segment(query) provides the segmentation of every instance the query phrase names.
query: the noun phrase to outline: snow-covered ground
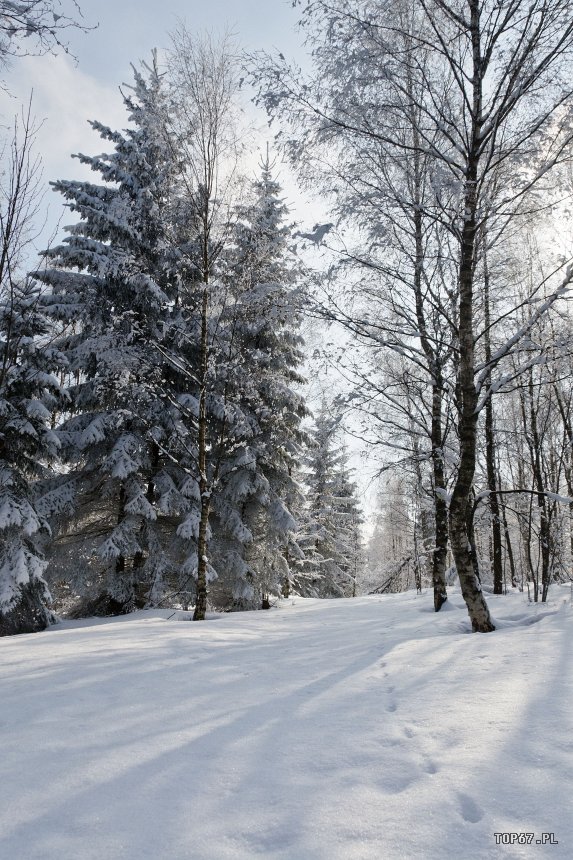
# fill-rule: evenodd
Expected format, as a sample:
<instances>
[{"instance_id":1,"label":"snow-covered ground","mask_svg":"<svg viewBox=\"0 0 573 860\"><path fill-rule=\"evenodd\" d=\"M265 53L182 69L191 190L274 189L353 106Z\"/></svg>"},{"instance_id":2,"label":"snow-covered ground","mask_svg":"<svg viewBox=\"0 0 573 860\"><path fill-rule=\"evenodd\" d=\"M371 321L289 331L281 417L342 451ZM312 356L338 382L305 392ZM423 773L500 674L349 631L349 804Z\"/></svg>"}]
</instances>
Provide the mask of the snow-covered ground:
<instances>
[{"instance_id":1,"label":"snow-covered ground","mask_svg":"<svg viewBox=\"0 0 573 860\"><path fill-rule=\"evenodd\" d=\"M268 612L223 615L197 625L165 612L138 613L126 619L64 623L44 633L0 639L0 857L5 860L215 860L267 857L294 860L435 860L446 858L573 858L573 613L568 590L554 587L548 606L528 605L524 594L488 599L499 628L494 634L468 635L467 616L458 592L438 617L432 611L429 593L324 601L294 599ZM534 834L532 844L496 844L496 833ZM544 834L553 833L558 844L540 844Z\"/></svg>"}]
</instances>

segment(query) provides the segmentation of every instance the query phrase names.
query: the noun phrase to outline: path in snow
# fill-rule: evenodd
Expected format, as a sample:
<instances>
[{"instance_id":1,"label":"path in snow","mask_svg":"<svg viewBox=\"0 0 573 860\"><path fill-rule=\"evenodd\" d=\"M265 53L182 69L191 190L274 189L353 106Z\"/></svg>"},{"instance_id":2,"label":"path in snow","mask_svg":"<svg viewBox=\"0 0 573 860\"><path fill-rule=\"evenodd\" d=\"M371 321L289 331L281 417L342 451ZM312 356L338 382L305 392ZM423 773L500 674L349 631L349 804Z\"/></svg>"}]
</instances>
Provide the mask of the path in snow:
<instances>
[{"instance_id":1,"label":"path in snow","mask_svg":"<svg viewBox=\"0 0 573 860\"><path fill-rule=\"evenodd\" d=\"M285 600L277 610L221 616L201 624L165 618L168 612L138 613L125 619L67 623L40 634L0 639L0 857L7 860L245 860L258 857L294 860L432 860L447 858L573 858L573 664L572 655L573 609L562 601L567 592L556 588L547 607L528 605L523 594L488 599L500 627L494 634L469 635L466 613L458 593L437 617L431 610L431 596L412 594L333 601ZM495 845L495 832L535 833L532 845ZM558 845L535 844L543 833L554 832Z\"/></svg>"}]
</instances>

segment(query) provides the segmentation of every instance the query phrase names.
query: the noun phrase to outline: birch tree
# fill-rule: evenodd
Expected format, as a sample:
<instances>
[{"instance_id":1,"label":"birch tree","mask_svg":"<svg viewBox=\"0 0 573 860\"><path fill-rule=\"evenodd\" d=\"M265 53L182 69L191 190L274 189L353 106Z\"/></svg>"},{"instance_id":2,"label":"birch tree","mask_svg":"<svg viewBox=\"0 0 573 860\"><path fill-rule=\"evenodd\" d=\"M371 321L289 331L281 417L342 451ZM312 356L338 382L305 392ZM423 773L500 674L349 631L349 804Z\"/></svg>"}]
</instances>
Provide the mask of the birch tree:
<instances>
[{"instance_id":1,"label":"birch tree","mask_svg":"<svg viewBox=\"0 0 573 860\"><path fill-rule=\"evenodd\" d=\"M183 281L180 300L184 337L188 340L191 351L189 368L196 381L197 395L196 415L197 443L192 457L198 484L199 513L197 522L190 525L196 542L195 571L196 585L195 620L203 620L206 614L208 582L215 574L208 556L213 489L220 479L224 453L235 430L228 425L230 417L237 426L241 419L228 402L228 386L218 387L216 364L218 356L218 318L221 310L216 293L219 286L217 266L229 235L230 215L234 201L232 190L237 177L238 149L235 122L235 102L238 86L237 68L230 39L218 43L210 37L197 41L183 24L174 35L169 64L184 163L182 178L186 194L181 213L182 238L188 233L187 243L181 243L187 266L187 274Z\"/></svg>"},{"instance_id":2,"label":"birch tree","mask_svg":"<svg viewBox=\"0 0 573 860\"><path fill-rule=\"evenodd\" d=\"M415 153L428 160L429 181L435 192L419 209L447 231L449 254L456 274L452 286L455 356L456 430L459 441L456 475L449 507L449 534L462 591L474 631L487 632L494 628L476 573L468 528L475 470L478 417L491 395L523 370L504 366L519 341L567 292L573 271L565 266L553 274L546 300L530 307L526 321L519 325L516 307L490 325L503 326L505 336L487 361L476 348L480 334L475 303L482 287L479 236L486 228L490 247L502 241L505 231L531 207L534 192L551 193L550 180L553 169L570 156L572 94L570 67L573 44L573 4L568 0L510 0L501 3L490 0L420 0L419 4L356 0L351 5L313 0L303 3L302 17L312 44L317 75L305 81L280 58L259 58L256 76L261 83L261 97L272 114L288 122L287 147L295 162L305 162L306 152L316 153L319 144L326 148L325 168L339 178L338 165L328 158L328 145L358 149L364 142L376 141L381 148L381 183L388 188L385 166L391 156ZM403 138L404 126L415 129L414 137ZM407 85L411 75L422 84L415 89ZM530 299L539 294L540 284L532 287ZM385 234L391 250L395 239Z\"/></svg>"}]
</instances>

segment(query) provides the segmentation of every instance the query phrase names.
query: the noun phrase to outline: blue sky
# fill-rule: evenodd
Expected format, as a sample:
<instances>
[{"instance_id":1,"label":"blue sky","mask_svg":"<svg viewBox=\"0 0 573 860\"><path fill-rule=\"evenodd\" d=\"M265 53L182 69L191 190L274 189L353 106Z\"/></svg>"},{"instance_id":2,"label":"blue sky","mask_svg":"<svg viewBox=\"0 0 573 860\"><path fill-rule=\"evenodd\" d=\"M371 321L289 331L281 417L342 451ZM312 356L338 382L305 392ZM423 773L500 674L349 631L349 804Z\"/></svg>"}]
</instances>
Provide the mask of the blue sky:
<instances>
[{"instance_id":1,"label":"blue sky","mask_svg":"<svg viewBox=\"0 0 573 860\"><path fill-rule=\"evenodd\" d=\"M22 58L16 61L4 76L8 92L0 92L0 114L4 125L10 124L14 115L33 93L33 112L42 125L37 137L37 150L42 153L44 185L58 178L84 178L88 170L70 157L75 152L93 154L102 150L101 140L90 128L87 120L96 119L112 127L124 128L126 120L119 89L120 84L131 81L131 65L149 57L153 48L164 49L169 45L169 33L183 19L190 31L220 34L230 30L240 47L250 50L276 48L288 56L302 57L301 38L296 25L299 10L292 8L291 0L181 0L79 0L87 25L98 25L88 32L68 31L70 52L76 57L63 55ZM48 193L46 199L50 210L46 235L53 232L62 212L60 201ZM297 192L284 171L290 202ZM71 0L62 0L62 5L71 9ZM261 114L261 126L265 127L265 116Z\"/></svg>"},{"instance_id":2,"label":"blue sky","mask_svg":"<svg viewBox=\"0 0 573 860\"><path fill-rule=\"evenodd\" d=\"M299 10L293 9L290 0L165 0L161 2L154 0L97 0L81 0L85 16L90 23L99 22L98 29L86 35L76 34L73 39L72 46L80 60L80 69L101 81L116 83L129 73L129 63L147 57L151 49L166 47L168 43L168 33L175 28L179 19L185 20L190 30L232 31L244 47L250 49L276 47L286 55L295 52L301 41L295 27Z\"/></svg>"}]
</instances>

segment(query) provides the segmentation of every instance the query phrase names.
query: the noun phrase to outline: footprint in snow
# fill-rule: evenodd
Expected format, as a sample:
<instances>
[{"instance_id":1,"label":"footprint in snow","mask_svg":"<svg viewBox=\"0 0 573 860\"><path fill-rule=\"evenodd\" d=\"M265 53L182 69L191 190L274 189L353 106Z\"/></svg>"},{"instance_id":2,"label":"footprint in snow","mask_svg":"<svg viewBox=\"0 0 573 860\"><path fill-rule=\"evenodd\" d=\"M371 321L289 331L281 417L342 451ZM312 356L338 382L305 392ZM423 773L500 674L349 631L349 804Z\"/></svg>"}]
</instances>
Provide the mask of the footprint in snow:
<instances>
[{"instance_id":1,"label":"footprint in snow","mask_svg":"<svg viewBox=\"0 0 573 860\"><path fill-rule=\"evenodd\" d=\"M473 823L477 823L483 818L484 812L471 797L459 792L458 797L460 804L462 817L468 822Z\"/></svg>"},{"instance_id":2,"label":"footprint in snow","mask_svg":"<svg viewBox=\"0 0 573 860\"><path fill-rule=\"evenodd\" d=\"M404 791L416 781L416 775L412 773L390 774L384 779L379 781L378 786L385 794L393 795L398 794Z\"/></svg>"},{"instance_id":3,"label":"footprint in snow","mask_svg":"<svg viewBox=\"0 0 573 860\"><path fill-rule=\"evenodd\" d=\"M395 712L397 709L397 705L394 703L390 703L387 707L387 711L391 713Z\"/></svg>"},{"instance_id":4,"label":"footprint in snow","mask_svg":"<svg viewBox=\"0 0 573 860\"><path fill-rule=\"evenodd\" d=\"M428 774L436 774L438 771L438 766L431 760L426 763L425 769Z\"/></svg>"}]
</instances>

